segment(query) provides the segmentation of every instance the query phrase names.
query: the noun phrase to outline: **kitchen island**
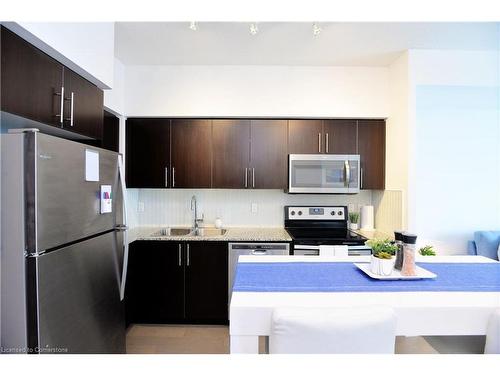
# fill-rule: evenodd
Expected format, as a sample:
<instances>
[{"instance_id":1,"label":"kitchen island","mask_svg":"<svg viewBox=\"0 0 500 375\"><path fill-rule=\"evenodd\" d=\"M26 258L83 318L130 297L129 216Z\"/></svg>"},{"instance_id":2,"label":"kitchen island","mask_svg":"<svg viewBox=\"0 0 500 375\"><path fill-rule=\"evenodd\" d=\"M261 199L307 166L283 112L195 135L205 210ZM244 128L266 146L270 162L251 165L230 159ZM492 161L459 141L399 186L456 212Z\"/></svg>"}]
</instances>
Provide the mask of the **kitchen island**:
<instances>
[{"instance_id":1,"label":"kitchen island","mask_svg":"<svg viewBox=\"0 0 500 375\"><path fill-rule=\"evenodd\" d=\"M333 307L385 305L394 308L397 318L397 335L410 336L485 335L490 314L500 306L500 277L493 281L494 290L482 291L368 291L361 291L344 293L337 291L333 292L293 291L240 291L244 286L235 281L230 307L230 345L231 353L258 353L258 336L270 336L273 310L278 307ZM238 263L259 263L270 264L274 263L309 262L332 263L338 262L353 263L353 257L268 256L264 259L241 256ZM438 256L434 257L418 257L417 261L425 268L425 263L449 264L468 263L498 266L498 262L480 256ZM368 262L370 257L355 257L354 262ZM264 290L267 285L260 285Z\"/></svg>"}]
</instances>

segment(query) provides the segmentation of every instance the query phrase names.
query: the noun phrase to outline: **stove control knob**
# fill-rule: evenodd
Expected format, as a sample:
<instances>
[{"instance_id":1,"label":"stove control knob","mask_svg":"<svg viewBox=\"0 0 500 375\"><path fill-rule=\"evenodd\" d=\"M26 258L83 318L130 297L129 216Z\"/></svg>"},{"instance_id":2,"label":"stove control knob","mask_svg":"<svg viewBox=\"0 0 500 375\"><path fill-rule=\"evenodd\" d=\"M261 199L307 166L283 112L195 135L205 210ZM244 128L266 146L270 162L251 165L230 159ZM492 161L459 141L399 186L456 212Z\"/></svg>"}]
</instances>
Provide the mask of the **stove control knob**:
<instances>
[{"instance_id":1,"label":"stove control knob","mask_svg":"<svg viewBox=\"0 0 500 375\"><path fill-rule=\"evenodd\" d=\"M336 214L335 211L331 211L331 215L334 216Z\"/></svg>"},{"instance_id":2,"label":"stove control knob","mask_svg":"<svg viewBox=\"0 0 500 375\"><path fill-rule=\"evenodd\" d=\"M338 215L342 216L341 215L344 213L342 211L338 211Z\"/></svg>"},{"instance_id":3,"label":"stove control knob","mask_svg":"<svg viewBox=\"0 0 500 375\"><path fill-rule=\"evenodd\" d=\"M298 214L299 216L302 215L302 211L298 211Z\"/></svg>"},{"instance_id":4,"label":"stove control knob","mask_svg":"<svg viewBox=\"0 0 500 375\"><path fill-rule=\"evenodd\" d=\"M291 214L292 216L295 215L295 211L291 211Z\"/></svg>"}]
</instances>

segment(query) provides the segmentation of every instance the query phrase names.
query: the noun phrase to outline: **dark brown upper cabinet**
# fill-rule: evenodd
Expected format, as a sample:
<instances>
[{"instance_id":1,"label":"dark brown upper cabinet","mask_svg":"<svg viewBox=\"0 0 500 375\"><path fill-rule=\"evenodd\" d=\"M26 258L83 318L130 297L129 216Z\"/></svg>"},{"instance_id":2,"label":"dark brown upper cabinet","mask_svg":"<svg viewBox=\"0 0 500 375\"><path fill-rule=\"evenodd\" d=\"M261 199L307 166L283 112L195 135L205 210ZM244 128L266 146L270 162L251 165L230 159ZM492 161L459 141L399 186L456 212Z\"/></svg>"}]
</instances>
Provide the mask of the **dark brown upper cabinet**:
<instances>
[{"instance_id":1,"label":"dark brown upper cabinet","mask_svg":"<svg viewBox=\"0 0 500 375\"><path fill-rule=\"evenodd\" d=\"M324 152L327 154L357 154L357 120L323 120L324 144Z\"/></svg>"},{"instance_id":2,"label":"dark brown upper cabinet","mask_svg":"<svg viewBox=\"0 0 500 375\"><path fill-rule=\"evenodd\" d=\"M103 115L103 91L68 68L64 68L64 129L97 139L102 139Z\"/></svg>"},{"instance_id":3,"label":"dark brown upper cabinet","mask_svg":"<svg viewBox=\"0 0 500 375\"><path fill-rule=\"evenodd\" d=\"M308 119L301 119L299 120L289 120L288 129L288 139L289 153L294 154L355 154L357 149L357 120L330 120Z\"/></svg>"},{"instance_id":4,"label":"dark brown upper cabinet","mask_svg":"<svg viewBox=\"0 0 500 375\"><path fill-rule=\"evenodd\" d=\"M361 175L360 180L361 189L383 190L385 187L385 120L358 120L358 150L361 160L360 171Z\"/></svg>"},{"instance_id":5,"label":"dark brown upper cabinet","mask_svg":"<svg viewBox=\"0 0 500 375\"><path fill-rule=\"evenodd\" d=\"M213 120L212 124L213 128L213 188L249 188L248 172L250 156L250 120L225 119L223 120Z\"/></svg>"},{"instance_id":6,"label":"dark brown upper cabinet","mask_svg":"<svg viewBox=\"0 0 500 375\"><path fill-rule=\"evenodd\" d=\"M301 120L289 120L288 125L288 150L290 154L311 154L322 153L324 149L323 124L323 120L305 119Z\"/></svg>"},{"instance_id":7,"label":"dark brown upper cabinet","mask_svg":"<svg viewBox=\"0 0 500 375\"><path fill-rule=\"evenodd\" d=\"M259 189L286 189L287 185L287 120L251 120L251 137L250 156L249 179L248 183L249 187Z\"/></svg>"},{"instance_id":8,"label":"dark brown upper cabinet","mask_svg":"<svg viewBox=\"0 0 500 375\"><path fill-rule=\"evenodd\" d=\"M328 120L314 119L308 120L252 119L146 119L128 118L127 123L127 182L129 187L142 188L214 188L237 189L287 189L288 153L309 153L350 154L361 154L361 174L362 189L383 189L385 177L385 120Z\"/></svg>"},{"instance_id":9,"label":"dark brown upper cabinet","mask_svg":"<svg viewBox=\"0 0 500 375\"><path fill-rule=\"evenodd\" d=\"M103 94L102 90L75 73L6 28L1 26L1 75L2 79L1 92L1 110L35 121L53 126L96 139L101 139L102 135L103 111Z\"/></svg>"},{"instance_id":10,"label":"dark brown upper cabinet","mask_svg":"<svg viewBox=\"0 0 500 375\"><path fill-rule=\"evenodd\" d=\"M171 142L172 152L171 150L172 188L211 188L212 164L212 120L190 119L176 119L172 121L171 129L172 135Z\"/></svg>"},{"instance_id":11,"label":"dark brown upper cabinet","mask_svg":"<svg viewBox=\"0 0 500 375\"><path fill-rule=\"evenodd\" d=\"M110 112L104 111L103 122L103 127L101 147L114 152L119 152L119 118Z\"/></svg>"},{"instance_id":12,"label":"dark brown upper cabinet","mask_svg":"<svg viewBox=\"0 0 500 375\"><path fill-rule=\"evenodd\" d=\"M126 122L126 179L127 187L134 188L166 188L172 186L172 180L170 162L170 119L138 118L128 118Z\"/></svg>"},{"instance_id":13,"label":"dark brown upper cabinet","mask_svg":"<svg viewBox=\"0 0 500 375\"><path fill-rule=\"evenodd\" d=\"M50 125L61 127L62 123L61 114L63 101L61 99L61 89L63 85L63 66L53 59L4 27L0 27L1 31L0 39L1 49L1 110L7 112Z\"/></svg>"}]
</instances>

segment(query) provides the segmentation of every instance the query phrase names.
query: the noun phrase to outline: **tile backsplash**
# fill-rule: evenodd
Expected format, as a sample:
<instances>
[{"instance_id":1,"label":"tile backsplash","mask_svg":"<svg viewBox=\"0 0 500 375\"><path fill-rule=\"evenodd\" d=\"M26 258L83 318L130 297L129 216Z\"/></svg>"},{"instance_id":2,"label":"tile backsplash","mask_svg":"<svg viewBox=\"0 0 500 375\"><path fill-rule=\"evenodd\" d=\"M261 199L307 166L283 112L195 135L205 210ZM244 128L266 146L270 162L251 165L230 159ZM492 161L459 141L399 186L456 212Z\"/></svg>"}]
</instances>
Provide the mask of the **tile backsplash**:
<instances>
[{"instance_id":1,"label":"tile backsplash","mask_svg":"<svg viewBox=\"0 0 500 375\"><path fill-rule=\"evenodd\" d=\"M350 209L358 210L361 205L372 204L372 191L363 191L354 195L299 195L287 194L280 190L240 190L206 189L128 189L127 194L129 221L131 227L140 226L191 225L192 217L190 206L191 197L195 195L198 202L199 217L204 214L204 225L213 225L216 218L221 217L224 226L271 227L283 227L284 206L296 204L301 205L350 205Z\"/></svg>"}]
</instances>

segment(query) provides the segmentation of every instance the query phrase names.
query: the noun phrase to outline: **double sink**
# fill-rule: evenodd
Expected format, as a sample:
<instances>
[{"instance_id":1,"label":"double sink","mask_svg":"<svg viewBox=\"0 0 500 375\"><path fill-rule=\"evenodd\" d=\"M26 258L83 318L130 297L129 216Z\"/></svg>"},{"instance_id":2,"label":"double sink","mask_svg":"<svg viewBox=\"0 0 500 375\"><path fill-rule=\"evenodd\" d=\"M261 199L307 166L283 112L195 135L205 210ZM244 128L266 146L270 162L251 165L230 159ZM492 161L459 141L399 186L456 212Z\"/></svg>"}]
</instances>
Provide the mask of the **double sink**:
<instances>
[{"instance_id":1,"label":"double sink","mask_svg":"<svg viewBox=\"0 0 500 375\"><path fill-rule=\"evenodd\" d=\"M187 236L212 237L225 235L228 229L206 228L198 228L196 231L191 228L173 228L167 227L160 230L150 235L150 237Z\"/></svg>"}]
</instances>

